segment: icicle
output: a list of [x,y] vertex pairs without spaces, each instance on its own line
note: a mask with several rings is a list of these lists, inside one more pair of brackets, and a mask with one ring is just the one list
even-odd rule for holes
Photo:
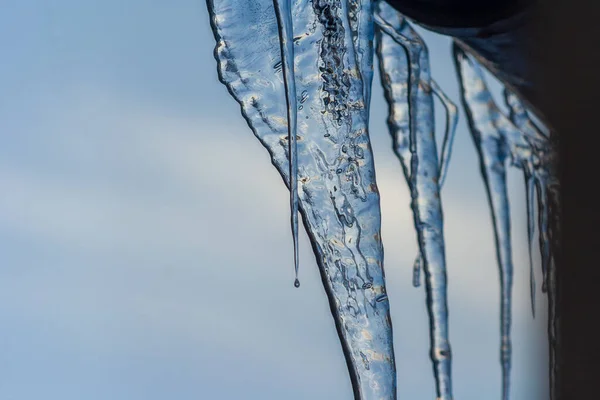
[[[364,400],[379,399],[392,400],[396,398],[396,377],[391,324],[383,267],[383,246],[381,241],[379,197],[367,124],[368,112],[363,84],[365,53],[361,64],[355,48],[347,0],[294,1],[291,11],[294,49],[293,55],[297,105],[297,151],[299,207],[316,256],[349,369],[356,398]],[[221,80],[241,106],[243,114],[254,133],[270,153],[273,163],[289,186],[291,181],[289,139],[285,84],[278,28],[273,0],[236,1],[232,0],[209,0],[208,4],[217,45],[215,52]],[[372,31],[357,29],[358,37],[372,41]],[[363,0],[360,7],[369,7],[370,2]]]
[[291,225],[293,240],[294,260],[295,278],[294,285],[297,289],[300,285],[298,277],[299,263],[298,240],[298,190],[297,177],[298,173],[297,162],[297,135],[296,131],[297,119],[297,107],[294,68],[294,52],[292,20],[290,0],[274,0],[274,4],[278,23],[281,48],[281,58],[284,83],[286,95],[287,113],[288,137],[288,146],[290,190]]
[[[549,368],[550,400],[556,399],[556,386],[559,369],[556,359],[556,355],[559,338],[559,331],[560,318],[557,308],[557,273],[555,260],[558,255],[551,252],[547,273],[548,318],[549,360]],[[548,161],[550,174],[548,178],[547,188],[546,192],[547,196],[545,211],[549,217],[549,234],[552,245],[551,249],[555,249],[560,252],[561,235],[560,228],[560,201],[558,183],[555,174],[556,160]],[[557,157],[555,152],[552,157]]]
[[[559,337],[560,316],[557,309],[557,282],[556,259],[557,255],[550,251],[550,256],[548,261],[547,272],[548,320],[549,360],[549,368],[550,400],[556,399],[557,379],[559,372],[559,366],[556,360],[556,356]],[[549,175],[546,178],[546,191],[545,203],[540,206],[540,212],[544,212],[548,217],[548,235],[552,244],[549,250],[553,250],[560,251],[561,238],[560,219],[560,195],[557,177],[556,176],[556,157],[557,157],[555,145],[551,142],[551,154],[544,163],[548,166]]]
[[530,273],[530,291],[532,315],[535,319],[535,276],[533,264],[533,253],[534,219],[534,203],[535,179],[529,170],[525,168],[524,176],[526,184],[526,197],[527,219],[528,250]]
[[434,93],[444,106],[446,113],[446,125],[443,139],[440,159],[439,186],[442,187],[445,181],[452,152],[452,148],[458,122],[458,108],[447,96],[439,86],[435,80],[431,79],[431,87]]
[[556,384],[558,373],[558,365],[556,360],[556,356],[558,337],[558,329],[559,321],[557,313],[556,294],[556,269],[554,260],[552,260],[549,267],[548,276],[548,328],[549,350],[549,374],[550,400],[554,400],[556,397]]
[[[431,354],[436,382],[437,399],[452,400],[451,361],[451,352],[448,333],[447,284],[442,211],[439,191],[440,169],[434,131],[433,100],[427,47],[420,37],[396,11],[383,2],[378,2],[374,18],[377,25],[382,34],[378,34],[378,52],[383,86],[390,110],[388,124],[395,141],[395,149],[401,160],[411,191],[413,215],[424,269],[431,334]],[[403,84],[408,80],[408,88]]]
[[509,108],[511,121],[521,130],[531,144],[532,155],[531,170],[534,177],[538,203],[538,226],[543,280],[542,291],[548,293],[548,308],[549,371],[550,393],[551,400],[555,397],[557,369],[556,359],[557,331],[558,317],[556,311],[556,273],[550,241],[555,241],[555,249],[559,246],[558,232],[559,227],[556,221],[549,222],[550,215],[558,216],[558,199],[557,182],[554,170],[556,159],[556,153],[549,136],[543,132],[541,128],[534,123],[530,117],[525,106],[515,94],[505,89],[505,102]]
[[498,109],[484,81],[480,67],[454,42],[453,52],[461,86],[462,97],[470,128],[479,156],[482,173],[485,183],[494,226],[497,255],[501,278],[501,330],[502,398],[506,400],[510,397],[511,344],[510,330],[511,320],[511,302],[513,271],[510,230],[510,218],[506,182],[506,164],[509,154],[509,146],[503,134],[503,130],[508,122]]
[[525,107],[516,95],[508,90],[505,90],[504,94],[506,103],[510,111],[510,119],[520,130],[531,145],[529,146],[532,153],[529,170],[535,179],[535,186],[537,190],[538,208],[538,217],[539,243],[542,262],[542,291],[546,293],[547,287],[547,278],[549,266],[551,261],[548,217],[549,213],[548,202],[548,196],[546,188],[553,180],[551,169],[552,160],[555,156],[550,146],[549,138],[531,120]]

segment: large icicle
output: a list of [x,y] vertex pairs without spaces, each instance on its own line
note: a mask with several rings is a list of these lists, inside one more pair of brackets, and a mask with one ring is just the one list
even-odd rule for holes
[[430,318],[431,354],[436,382],[437,399],[452,400],[451,367],[451,351],[448,334],[447,284],[442,211],[439,188],[440,172],[434,128],[433,100],[427,46],[402,16],[384,2],[377,2],[374,19],[378,27],[377,48],[383,85],[390,112],[388,123],[394,142],[394,149],[401,161],[411,192],[413,213],[425,277],[428,313]]
[[[294,37],[294,66],[297,104],[297,120],[298,194],[301,212],[314,249],[348,365],[356,399],[396,399],[396,376],[392,338],[392,329],[383,268],[383,246],[381,241],[379,197],[367,127],[367,111],[361,68],[354,47],[347,0],[301,0],[294,2],[291,15]],[[232,0],[207,0],[213,29],[217,42],[215,56],[218,62],[220,79],[241,106],[243,114],[254,133],[271,154],[272,161],[288,185],[290,181],[288,123],[278,26],[272,0],[259,0],[240,2]],[[358,30],[358,37],[369,38],[369,30]],[[367,1],[361,1],[361,7],[371,4]]]
[[289,171],[289,179],[291,218],[291,226],[293,239],[294,257],[295,277],[294,286],[298,288],[300,284],[298,277],[299,264],[298,233],[298,188],[297,179],[298,175],[297,160],[297,107],[294,68],[294,51],[292,17],[290,0],[274,0],[275,9],[278,23],[281,51],[281,59],[287,109],[287,115]]

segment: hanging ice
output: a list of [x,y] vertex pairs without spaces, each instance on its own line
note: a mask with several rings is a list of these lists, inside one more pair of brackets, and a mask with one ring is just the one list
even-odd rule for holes
[[[438,400],[452,400],[451,353],[448,332],[447,279],[440,190],[447,173],[458,116],[457,109],[431,77],[427,46],[405,18],[383,1],[359,0],[207,0],[213,30],[217,43],[215,53],[220,79],[240,105],[243,115],[255,135],[268,150],[273,163],[290,189],[291,222],[294,245],[295,284],[298,288],[298,209],[308,231],[348,364],[356,399],[396,399],[396,376],[391,323],[384,275],[379,200],[368,130],[370,92],[373,73],[373,41],[376,35],[380,73],[389,111],[388,126],[411,193],[411,206],[420,250],[413,266],[413,285],[420,285],[420,271],[424,270],[427,304],[430,322],[431,352]],[[557,327],[555,298],[556,276],[551,245],[559,240],[558,222],[548,216],[558,208],[557,182],[552,167],[555,157],[548,136],[532,121],[520,100],[510,92],[504,92],[510,118],[502,114],[489,93],[478,63],[455,43],[454,54],[462,89],[462,97],[479,157],[493,219],[501,286],[501,351],[503,398],[508,399],[510,388],[511,347],[510,332],[513,264],[510,237],[510,214],[506,186],[507,164],[523,169],[526,184],[532,312],[535,312],[535,276],[532,259],[534,229],[534,197],[537,197],[538,228],[542,261],[542,285],[549,297],[550,378],[552,387],[556,371],[554,356]],[[446,109],[446,127],[441,152],[438,156],[434,127],[434,94]]]
[[281,48],[281,59],[286,101],[287,108],[288,150],[289,165],[291,224],[293,240],[295,276],[294,286],[297,288],[301,285],[298,278],[299,264],[298,241],[298,188],[297,179],[298,175],[297,162],[297,107],[295,83],[294,62],[294,52],[292,19],[290,2],[286,0],[275,1],[275,11],[277,16]]
[[[284,51],[283,61],[292,59],[295,77],[297,110],[297,156],[300,209],[316,255],[349,368],[357,399],[396,399],[396,380],[391,323],[383,269],[383,248],[381,240],[379,199],[366,121],[368,113],[365,102],[369,87],[363,88],[363,79],[369,79],[372,54],[356,52],[354,45],[360,46],[373,35],[369,14],[370,1],[350,2],[343,0],[295,1],[291,9],[294,55],[285,44],[281,45],[276,14],[272,0],[258,0],[242,2],[230,0],[209,0],[208,4],[217,45],[215,52],[221,80],[240,104],[243,114],[256,136],[268,150],[275,165],[288,185],[290,180],[288,133],[288,112],[286,108],[286,88],[282,71],[281,47]],[[349,4],[354,4],[353,18],[349,18]],[[277,10],[285,10],[285,5],[276,2]],[[290,81],[286,79],[288,93],[291,89]]]
[[[418,285],[418,272],[422,266],[425,274],[427,304],[430,320],[431,342],[431,358],[433,362],[436,385],[437,399],[452,400],[451,353],[448,330],[447,286],[442,207],[439,191],[450,155],[450,151],[457,115],[454,106],[431,79],[427,46],[405,19],[389,5],[378,1],[375,13],[377,28],[377,49],[384,92],[389,105],[388,125],[394,141],[394,149],[400,160],[411,192],[413,213],[420,251],[420,255],[415,262],[413,283]],[[447,133],[442,152],[442,162],[439,163],[434,128],[433,91],[438,93],[448,110]]]
[[485,182],[494,225],[498,263],[500,267],[501,295],[501,356],[503,383],[503,399],[507,400],[509,395],[511,359],[511,344],[510,335],[513,268],[510,235],[510,216],[508,198],[506,186],[506,164],[509,154],[508,144],[501,130],[509,124],[497,108],[484,82],[478,65],[471,61],[456,44],[454,50],[458,69],[460,73],[464,105],[467,112],[470,127],[479,155],[481,171]]
[[[556,310],[556,272],[554,259],[555,255],[551,253],[551,249],[559,249],[559,224],[558,220],[559,198],[558,182],[555,169],[557,162],[556,146],[552,141],[552,132],[546,136],[540,127],[536,125],[530,117],[524,105],[515,94],[505,89],[505,101],[510,111],[511,120],[524,134],[533,139],[531,142],[534,155],[532,166],[533,172],[525,172],[530,175],[528,182],[534,182],[537,190],[540,251],[542,258],[543,285],[542,290],[548,292],[548,322],[550,398],[554,398],[555,385],[557,373],[556,353],[558,320]],[[533,189],[529,188],[528,193],[528,202],[533,204],[533,193],[529,193]],[[533,213],[528,210],[528,218],[533,219]]]
[[[552,197],[557,199],[556,182],[551,167],[554,163],[554,156],[549,140],[535,125],[528,116],[524,107],[517,97],[509,92],[505,91],[505,99],[510,111],[510,120],[499,109],[486,86],[481,69],[476,61],[468,55],[456,42],[453,49],[462,90],[462,97],[472,135],[479,154],[481,169],[486,186],[494,225],[497,255],[501,279],[501,357],[503,381],[503,399],[508,400],[510,389],[511,348],[510,330],[511,320],[511,297],[513,273],[511,246],[509,203],[506,188],[506,167],[508,162],[524,171],[527,191],[528,237],[531,252],[533,232],[533,188],[537,186],[540,243],[544,288],[546,285],[547,275],[551,275],[552,287],[549,299],[549,331],[551,367],[550,378],[553,387],[555,365],[554,358],[555,335],[554,272],[547,274],[551,264],[548,219],[549,209],[548,204]],[[533,309],[534,289],[534,279],[530,253],[531,296]]]

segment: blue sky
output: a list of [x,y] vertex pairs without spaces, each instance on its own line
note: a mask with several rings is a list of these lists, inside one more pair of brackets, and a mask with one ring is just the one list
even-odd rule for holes
[[[8,400],[47,400],[280,399],[342,400],[352,398],[348,374],[310,246],[304,234],[301,241],[301,289],[293,289],[292,245],[288,223],[288,195],[265,151],[242,120],[238,106],[217,79],[213,40],[204,1],[107,0],[102,2],[66,0],[5,0],[0,18],[0,192],[0,398]],[[490,219],[475,151],[461,113],[453,159],[443,193],[449,274],[449,298],[455,398],[463,400],[500,397],[499,332],[499,284]],[[411,287],[411,265],[417,250],[408,192],[385,125],[387,113],[377,74],[373,86],[371,133],[382,205],[386,276],[394,328],[400,398],[434,399],[432,371],[428,357],[428,326],[423,289]],[[515,258],[513,400],[546,398],[546,301],[538,292],[538,319],[531,320],[528,299],[528,277],[523,181],[519,171],[513,171],[510,176]],[[448,39],[424,32],[430,50],[433,76],[452,99],[460,99]]]

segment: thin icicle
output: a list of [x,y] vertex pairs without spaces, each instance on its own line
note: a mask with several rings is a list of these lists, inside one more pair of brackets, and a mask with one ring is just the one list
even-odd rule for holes
[[[378,34],[378,52],[383,85],[390,112],[388,125],[395,142],[395,149],[401,160],[411,193],[413,214],[425,276],[427,307],[430,319],[431,354],[436,382],[437,399],[452,400],[451,351],[448,334],[447,283],[442,210],[439,192],[440,165],[438,158],[434,127],[433,100],[427,47],[415,30],[392,8],[384,2],[378,2],[374,18],[377,25],[382,34]],[[408,120],[405,113],[408,108]]]
[[431,86],[433,92],[443,105],[446,113],[446,124],[443,139],[440,160],[439,185],[441,189],[445,181],[451,157],[454,139],[458,122],[458,108],[455,103],[451,101],[439,86],[435,80],[431,79]]
[[298,189],[297,178],[298,174],[297,143],[297,107],[294,68],[294,50],[291,8],[290,0],[273,0],[278,23],[281,49],[281,58],[287,109],[288,141],[288,146],[290,190],[291,226],[293,240],[294,260],[295,278],[294,285],[297,289],[301,284],[298,278],[299,264],[298,233]]
[[550,400],[554,400],[556,397],[556,385],[559,367],[556,359],[556,355],[558,339],[558,334],[559,318],[557,313],[556,294],[556,269],[554,260],[552,259],[548,273],[548,328],[549,350],[549,374]]
[[535,186],[537,190],[538,208],[538,220],[539,244],[542,262],[542,291],[547,292],[547,279],[549,267],[551,260],[551,250],[549,233],[550,229],[548,222],[548,217],[549,213],[547,187],[554,181],[552,174],[552,166],[554,155],[551,147],[549,138],[541,130],[530,118],[524,105],[515,94],[506,89],[504,95],[506,103],[510,111],[510,119],[514,124],[523,134],[530,144],[530,148],[532,152],[531,161],[528,165],[528,169],[535,181]]
[[511,306],[513,270],[510,229],[510,215],[506,183],[506,165],[509,155],[510,147],[504,135],[505,124],[510,123],[498,109],[484,81],[482,72],[478,64],[471,59],[455,42],[453,48],[454,57],[461,87],[462,97],[472,135],[479,155],[481,170],[485,183],[494,226],[497,256],[500,269],[501,293],[501,355],[502,377],[502,399],[508,400],[510,391],[511,347],[510,327],[511,323]]
[[[368,112],[364,98],[362,65],[358,61],[350,25],[347,0],[299,0],[292,3],[291,15],[294,38],[294,69],[297,105],[297,151],[299,208],[315,253],[349,370],[356,399],[365,400],[394,400],[396,396],[396,376],[390,315],[383,268],[383,246],[381,241],[379,197],[367,124]],[[287,185],[291,183],[289,134],[287,121],[286,92],[277,20],[273,0],[256,0],[240,2],[233,0],[209,0],[208,4],[217,45],[215,54],[219,67],[219,77],[242,107],[242,112],[253,132],[268,150],[276,167]],[[360,30],[359,36],[368,38],[369,32]]]
[[[532,173],[535,177],[535,188],[537,193],[538,207],[538,226],[543,277],[542,290],[548,293],[548,308],[549,371],[550,393],[551,400],[555,398],[557,371],[556,354],[558,317],[556,310],[556,275],[554,257],[551,251],[552,247],[556,248],[560,247],[558,216],[559,212],[558,183],[555,173],[556,157],[556,150],[551,140],[551,133],[546,135],[547,129],[543,130],[532,119],[524,104],[514,93],[506,89],[504,95],[506,104],[510,111],[510,119],[530,141],[533,154],[531,166]],[[554,216],[555,220],[550,221],[550,216]],[[554,241],[554,246],[550,246],[550,241]]]
[[533,253],[534,223],[535,216],[534,215],[535,179],[529,170],[525,169],[524,176],[526,184],[526,197],[527,219],[528,252],[530,273],[530,291],[532,315],[535,319],[535,296],[536,290],[535,275],[533,263]]
[[[556,399],[557,383],[557,379],[559,372],[559,366],[556,359],[556,355],[559,338],[559,334],[560,316],[557,309],[557,281],[556,260],[557,254],[551,251],[551,258],[549,262],[547,274],[548,317],[549,360],[550,400]],[[561,238],[560,219],[560,202],[558,181],[555,175],[556,160],[549,161],[549,166],[550,175],[548,179],[547,190],[547,214],[549,217],[549,235],[552,243],[551,250],[560,251]],[[552,156],[556,157],[556,153]]]

